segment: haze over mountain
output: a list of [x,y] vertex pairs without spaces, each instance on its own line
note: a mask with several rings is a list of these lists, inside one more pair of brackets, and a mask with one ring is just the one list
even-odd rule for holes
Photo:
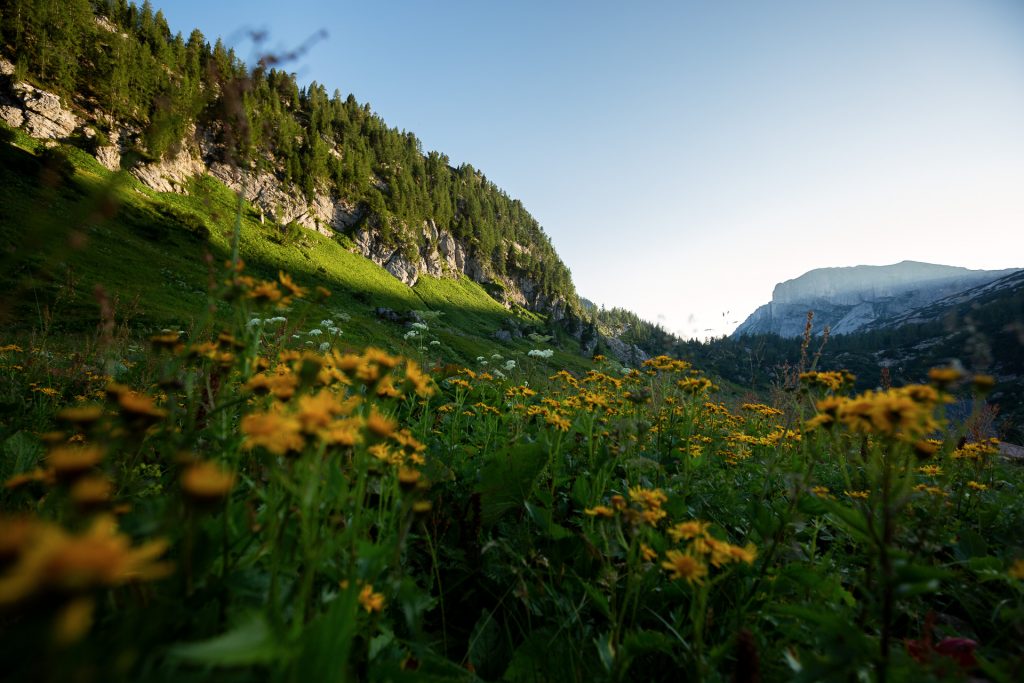
[[775,285],[771,302],[758,308],[733,332],[732,337],[769,333],[787,337],[797,337],[803,334],[808,311],[814,311],[814,328],[819,335],[827,325],[833,334],[850,334],[872,324],[922,307],[944,298],[1014,273],[1019,269],[980,270],[910,261],[903,262],[885,266],[863,266],[814,269],[796,278]]

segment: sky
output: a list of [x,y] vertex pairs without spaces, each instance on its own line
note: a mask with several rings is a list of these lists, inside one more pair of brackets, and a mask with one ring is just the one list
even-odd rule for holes
[[[859,0],[855,2],[724,0],[540,0],[246,0],[155,0],[173,29],[186,35],[197,26],[211,42],[219,35],[251,64],[260,51],[289,52],[322,30],[327,34],[287,67],[304,83],[315,81],[370,105],[389,125],[416,133],[426,150],[445,152],[454,164],[470,163],[525,206],[543,226],[572,275],[579,294],[601,305],[627,308],[687,339],[726,335],[759,305],[769,302],[774,285],[820,267],[887,264],[910,260],[986,269],[1024,267],[1024,0]],[[248,37],[253,29],[270,36],[258,49]]]

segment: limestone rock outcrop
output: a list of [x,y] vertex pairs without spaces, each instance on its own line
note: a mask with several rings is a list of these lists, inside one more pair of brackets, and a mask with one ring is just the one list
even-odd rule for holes
[[[0,88],[0,119],[10,126],[23,129],[34,138],[46,140],[61,140],[70,137],[81,124],[80,119],[69,109],[65,108],[57,95],[39,89],[25,82],[12,82],[5,88]],[[0,77],[9,81],[13,80],[14,66],[5,60],[0,60]]]

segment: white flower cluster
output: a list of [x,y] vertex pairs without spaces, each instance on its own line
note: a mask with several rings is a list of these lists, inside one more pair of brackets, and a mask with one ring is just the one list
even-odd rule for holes
[[546,359],[552,357],[554,351],[551,349],[540,350],[538,349],[534,349],[529,351],[527,355],[531,357],[540,358]]
[[247,326],[251,328],[284,323],[287,322],[287,318],[280,316],[270,318],[262,319],[258,317],[255,317],[248,321]]

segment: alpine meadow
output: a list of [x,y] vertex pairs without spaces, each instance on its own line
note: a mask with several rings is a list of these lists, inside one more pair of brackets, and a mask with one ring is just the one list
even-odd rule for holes
[[[358,20],[342,30],[308,16],[309,42],[275,49],[273,31],[223,38],[182,32],[149,0],[0,0],[0,670],[5,681],[396,681],[548,683],[604,681],[819,682],[1017,681],[1024,666],[1024,447],[1024,264],[943,266],[879,254],[896,265],[830,267],[835,252],[785,283],[733,333],[698,340],[645,313],[590,301],[555,220],[548,228],[480,169],[435,151],[341,89],[350,67],[324,85],[303,75],[303,65],[327,44],[357,41]],[[630,239],[666,251],[640,220],[615,226],[623,262],[601,276],[613,283],[642,279],[627,270]],[[591,203],[629,202],[637,216],[648,215],[644,199],[629,199],[628,159],[611,157],[617,191],[586,190]],[[656,283],[657,294],[699,299],[745,277],[722,253],[722,279],[691,293]],[[580,36],[594,28],[601,3],[576,5]],[[260,3],[236,3],[238,28],[259,22]],[[554,114],[579,88],[561,83],[565,93],[539,101]],[[641,124],[623,119],[607,136],[639,135]],[[779,236],[774,251],[797,253],[796,239]],[[700,257],[679,254],[678,270],[698,269]],[[557,175],[554,163],[532,167],[530,176]],[[664,179],[652,171],[641,183],[660,188]],[[719,117],[757,115],[749,106]],[[453,11],[442,1],[422,13]]]

